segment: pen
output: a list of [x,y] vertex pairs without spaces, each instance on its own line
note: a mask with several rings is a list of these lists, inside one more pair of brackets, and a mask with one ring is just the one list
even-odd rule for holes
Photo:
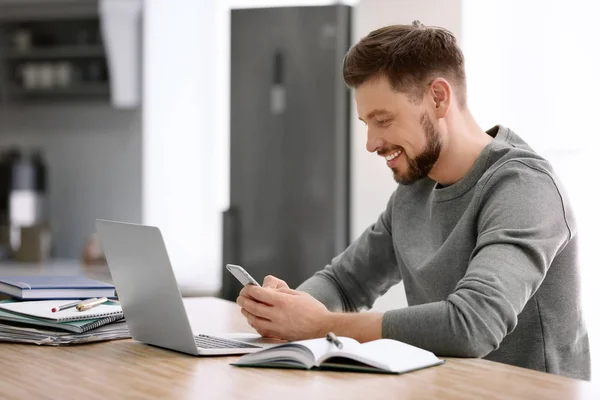
[[62,311],[62,310],[70,308],[75,307],[83,301],[79,300],[74,302],[61,305],[54,307],[53,307],[51,311],[54,312]]
[[337,337],[334,333],[330,332],[328,334],[327,332],[326,339],[329,341],[333,343],[340,349],[342,349],[343,345],[342,343]]
[[91,299],[87,301],[81,303],[76,306],[77,310],[80,311],[85,311],[104,303],[108,301],[107,297],[104,297],[96,299]]

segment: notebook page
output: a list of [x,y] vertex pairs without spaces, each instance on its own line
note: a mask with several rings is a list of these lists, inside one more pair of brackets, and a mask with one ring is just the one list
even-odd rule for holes
[[381,364],[388,366],[390,371],[399,372],[403,372],[418,369],[437,364],[441,362],[433,353],[407,344],[399,341],[387,339],[382,339],[362,344],[352,352],[365,359],[369,359]]
[[78,311],[75,307],[53,313],[51,308],[71,302],[73,300],[47,300],[45,301],[31,301],[0,304],[0,308],[10,311],[39,318],[51,320],[57,322],[77,320],[94,319],[112,315],[122,314],[121,306],[110,302],[97,306],[85,311]]
[[[298,341],[292,343],[303,345],[311,351],[313,355],[315,360],[318,360],[326,354],[325,353],[338,351],[338,348],[331,342],[324,338],[317,338],[319,339],[314,339]],[[344,351],[345,350],[358,348],[359,344],[357,341],[351,338],[343,337],[337,337],[342,342]]]

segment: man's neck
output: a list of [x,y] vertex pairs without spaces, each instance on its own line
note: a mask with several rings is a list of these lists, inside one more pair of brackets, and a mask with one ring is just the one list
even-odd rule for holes
[[494,139],[479,127],[469,111],[467,111],[450,123],[452,124],[443,149],[434,167],[428,176],[443,186],[449,186],[461,180],[471,169],[484,148]]

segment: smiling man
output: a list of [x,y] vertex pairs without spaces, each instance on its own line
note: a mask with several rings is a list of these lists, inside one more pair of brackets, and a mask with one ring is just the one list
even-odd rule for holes
[[[237,300],[249,322],[261,335],[291,340],[324,337],[328,331],[364,341],[390,337],[431,351],[441,356],[478,357],[542,371],[589,380],[590,368],[588,337],[580,305],[579,270],[577,255],[577,230],[568,199],[550,164],[525,143],[516,133],[501,125],[482,131],[468,109],[463,55],[452,33],[415,22],[411,25],[395,25],[373,31],[347,52],[343,67],[344,80],[354,90],[359,117],[367,127],[367,151],[380,155],[399,185],[379,219],[330,264],[293,291],[279,278],[267,276],[262,287],[245,287]],[[364,312],[393,285],[403,280],[409,306],[383,313]]]

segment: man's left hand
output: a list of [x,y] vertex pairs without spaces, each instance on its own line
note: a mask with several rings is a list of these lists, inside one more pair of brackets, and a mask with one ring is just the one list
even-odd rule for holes
[[291,341],[322,337],[328,332],[327,324],[330,313],[324,305],[308,294],[287,288],[273,289],[247,285],[240,293],[236,303],[242,307],[242,314],[247,318],[248,322],[261,336],[277,338]]

